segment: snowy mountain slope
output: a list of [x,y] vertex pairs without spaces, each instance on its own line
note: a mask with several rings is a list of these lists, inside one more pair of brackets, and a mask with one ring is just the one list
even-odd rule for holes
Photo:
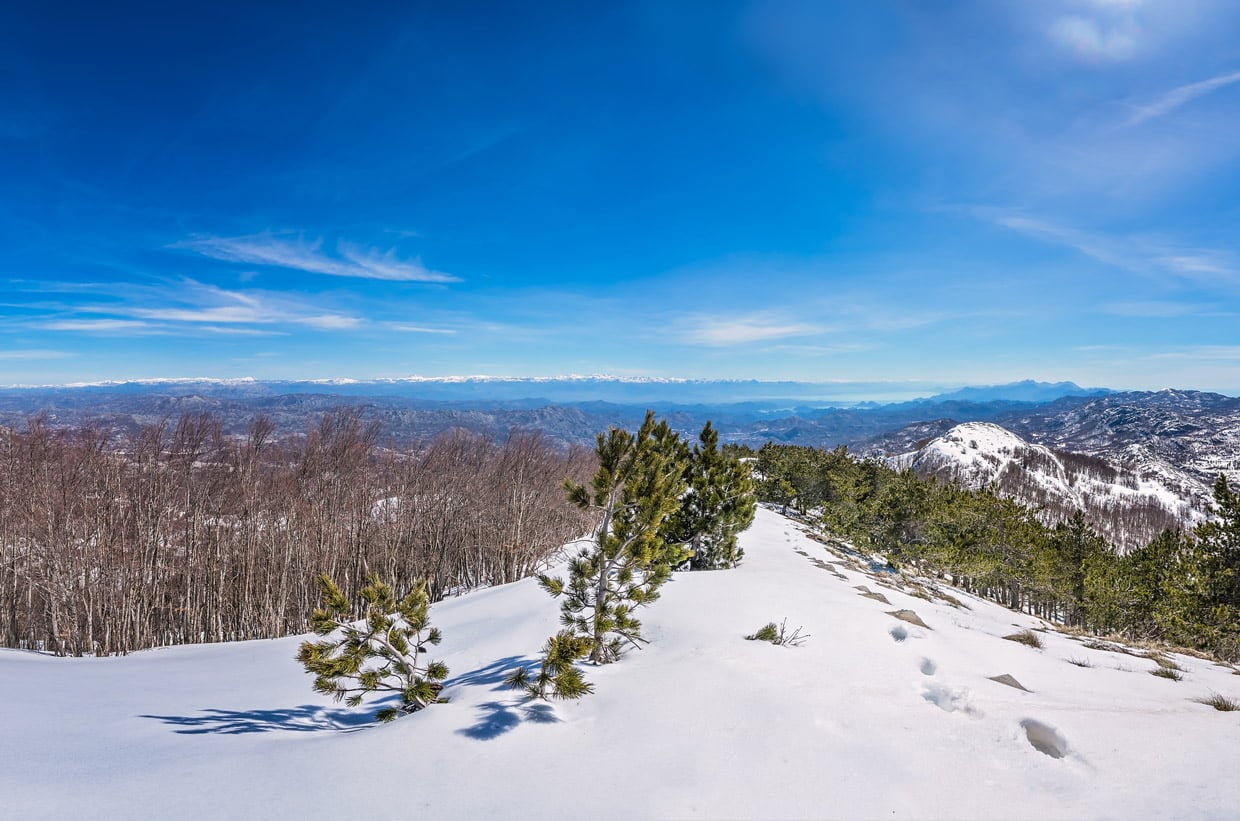
[[[791,521],[763,509],[742,540],[747,559],[736,571],[678,574],[644,616],[651,645],[611,666],[586,670],[598,693],[574,704],[524,704],[498,683],[511,664],[530,659],[557,625],[556,605],[530,579],[436,604],[432,615],[445,634],[441,657],[453,668],[445,703],[382,727],[311,692],[310,681],[293,659],[299,639],[166,649],[110,659],[59,659],[12,651],[0,652],[0,814],[14,818],[336,818],[343,817],[765,818],[1230,817],[1240,796],[1231,761],[1240,713],[1221,713],[1192,700],[1216,692],[1240,700],[1240,676],[1204,660],[1174,657],[1187,671],[1180,683],[1151,676],[1155,661],[1086,647],[1070,637],[1047,632],[1040,651],[1001,638],[1039,621],[957,593],[963,608],[892,589],[890,579],[808,537]],[[812,635],[800,649],[742,640],[767,621],[784,618]],[[892,618],[898,609],[914,610],[927,628]],[[1002,674],[1012,675],[1029,693],[991,680]]]
[[915,450],[887,460],[896,468],[912,468],[919,476],[932,476],[974,489],[994,484],[1001,492],[1042,511],[1041,515],[1050,524],[1063,520],[1077,510],[1082,510],[1097,529],[1115,544],[1128,548],[1144,545],[1166,527],[1193,524],[1201,515],[1178,491],[1180,483],[1168,487],[1159,476],[1143,475],[1117,467],[1102,459],[1061,452],[1025,440],[1002,427],[985,421],[959,424]]
[[1078,405],[1055,405],[1007,415],[994,420],[1027,439],[1054,448],[1107,458],[1130,465],[1141,476],[1155,479],[1178,491],[1181,496],[1205,500],[1216,477],[1223,472],[1234,482],[1240,480],[1240,398],[1195,391],[1165,390],[1156,392],[1133,392],[1100,397]]

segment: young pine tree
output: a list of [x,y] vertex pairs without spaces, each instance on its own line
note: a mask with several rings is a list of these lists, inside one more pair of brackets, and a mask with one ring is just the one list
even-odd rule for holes
[[1211,519],[1197,526],[1194,531],[1205,589],[1204,603],[1209,609],[1208,628],[1212,649],[1228,658],[1240,658],[1240,494],[1233,490],[1225,476],[1220,474],[1213,488],[1214,505]]
[[683,477],[687,447],[664,421],[656,424],[650,411],[636,434],[614,428],[598,436],[596,452],[600,466],[589,487],[565,482],[569,498],[581,508],[599,510],[602,519],[591,541],[570,563],[568,580],[539,575],[539,582],[553,597],[562,597],[561,621],[570,635],[583,639],[585,652],[591,662],[599,664],[615,662],[626,645],[639,646],[644,640],[634,611],[657,600],[659,587],[669,578],[673,567],[688,558],[688,550],[681,545],[669,544],[659,535],[665,520],[677,510],[685,485]]
[[376,691],[391,691],[400,694],[400,707],[385,707],[376,712],[375,718],[382,722],[391,721],[401,714],[413,712],[437,700],[449,670],[442,662],[421,660],[429,645],[438,645],[442,638],[439,630],[429,624],[429,602],[424,582],[399,601],[390,587],[372,573],[359,593],[367,611],[360,624],[349,620],[351,613],[350,603],[333,581],[325,574],[315,579],[323,597],[323,606],[312,613],[311,621],[314,632],[324,639],[302,643],[297,658],[315,678],[314,689],[354,707],[360,704],[365,694]]
[[1086,520],[1083,512],[1078,510],[1068,519],[1057,524],[1039,545],[1033,560],[1039,583],[1053,599],[1063,604],[1063,622],[1069,626],[1085,626],[1090,612],[1087,585],[1089,571],[1101,572],[1100,565],[1117,561],[1106,541]]
[[687,489],[676,512],[667,519],[663,534],[665,541],[683,544],[691,550],[692,569],[724,569],[734,567],[743,555],[737,544],[737,535],[752,523],[755,509],[754,485],[748,465],[719,450],[717,433],[708,420],[699,437],[699,443],[694,446],[686,469]]
[[547,640],[538,673],[532,676],[527,668],[519,667],[505,678],[505,684],[510,688],[522,690],[531,698],[544,699],[576,699],[593,692],[593,686],[585,681],[580,671],[574,664],[587,656],[592,641],[566,628]]

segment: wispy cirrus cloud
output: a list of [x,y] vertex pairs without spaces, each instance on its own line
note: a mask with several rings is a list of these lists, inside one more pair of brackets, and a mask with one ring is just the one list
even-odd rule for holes
[[56,306],[57,315],[27,321],[28,326],[47,331],[115,335],[179,334],[188,331],[216,334],[243,335],[279,335],[285,333],[278,326],[297,326],[325,331],[344,331],[362,328],[366,323],[360,317],[338,311],[326,310],[303,297],[254,291],[236,291],[186,279],[175,282],[155,285],[113,287],[104,299]]
[[1117,236],[1077,229],[1008,211],[986,208],[971,211],[977,217],[1041,241],[1070,248],[1103,263],[1136,273],[1169,275],[1179,278],[1213,282],[1240,280],[1240,266],[1231,253],[1219,249],[1184,246],[1174,241],[1144,236]]
[[0,360],[7,361],[33,361],[69,358],[77,354],[63,351],[44,349],[30,349],[20,350],[0,351]]
[[269,233],[238,237],[202,237],[175,243],[171,247],[191,251],[210,258],[245,264],[281,268],[331,276],[391,281],[438,283],[450,283],[462,281],[458,277],[429,269],[418,259],[399,259],[393,249],[385,252],[346,242],[338,242],[334,254],[326,252],[322,238],[308,241],[299,238],[291,240]]
[[54,320],[38,323],[38,327],[45,330],[58,331],[114,332],[128,332],[143,331],[151,329],[150,323],[138,320],[112,319],[85,319]]
[[1148,301],[1111,303],[1101,306],[1105,312],[1119,316],[1139,318],[1176,318],[1202,313],[1202,307],[1196,303],[1160,300],[1146,300]]
[[1127,125],[1132,126],[1163,116],[1194,100],[1231,85],[1240,82],[1240,71],[1216,76],[1202,81],[1181,86],[1164,93],[1154,100],[1144,105],[1134,107],[1134,114],[1127,120]]
[[351,330],[363,326],[363,320],[358,317],[344,315],[324,314],[293,317],[288,321],[308,327],[324,330]]
[[826,327],[806,323],[784,320],[771,314],[752,314],[741,316],[695,316],[686,318],[680,323],[679,332],[684,341],[696,344],[721,347],[788,338],[809,336],[826,332]]
[[1189,360],[1222,361],[1240,363],[1240,346],[1232,345],[1200,345],[1149,354],[1147,359],[1166,360]]
[[[195,304],[170,305],[157,307],[133,307],[113,309],[139,319],[175,323],[186,323],[216,326],[290,324],[325,330],[352,330],[364,324],[360,317],[337,313],[322,313],[290,301],[257,296],[194,283],[193,289],[202,301]],[[226,304],[203,304],[209,301],[222,302]]]
[[457,333],[456,329],[442,328],[438,328],[400,323],[389,323],[385,326],[391,330],[403,333],[410,333],[440,335],[453,335]]

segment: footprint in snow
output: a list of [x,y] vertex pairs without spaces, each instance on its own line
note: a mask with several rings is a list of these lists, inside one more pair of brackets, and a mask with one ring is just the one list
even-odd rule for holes
[[1066,740],[1054,727],[1032,719],[1026,719],[1020,722],[1029,744],[1036,750],[1050,757],[1057,759],[1062,759],[1068,754],[1069,748]]
[[904,641],[909,637],[909,633],[908,629],[901,625],[890,628],[889,634],[898,644]]
[[926,676],[933,676],[937,671],[937,666],[934,661],[928,658],[923,658],[920,663],[919,669],[922,674]]
[[941,684],[931,683],[923,685],[922,697],[928,702],[946,712],[961,712],[967,715],[978,717],[980,713],[968,702],[968,690],[956,690]]

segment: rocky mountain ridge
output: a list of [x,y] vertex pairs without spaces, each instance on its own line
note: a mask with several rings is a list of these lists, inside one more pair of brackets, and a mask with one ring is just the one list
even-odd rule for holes
[[1037,510],[1039,518],[1052,525],[1081,510],[1096,529],[1121,549],[1131,549],[1145,544],[1167,527],[1188,526],[1201,519],[1201,512],[1157,475],[1143,476],[1098,457],[1053,450],[1039,444],[1028,442],[1005,428],[986,422],[961,423],[912,451],[887,459],[897,469],[909,468],[923,478],[932,477],[975,489],[989,486]]
[[[988,420],[1030,442],[1053,450],[1102,459],[1133,482],[1156,482],[1200,511],[1208,510],[1213,483],[1221,473],[1233,483],[1240,483],[1240,398],[1199,391],[1166,390],[1155,392],[1126,392],[1088,398],[1070,397],[1040,406],[996,414]],[[857,451],[866,455],[889,457],[917,450],[966,419],[943,418],[909,425],[861,445]]]

